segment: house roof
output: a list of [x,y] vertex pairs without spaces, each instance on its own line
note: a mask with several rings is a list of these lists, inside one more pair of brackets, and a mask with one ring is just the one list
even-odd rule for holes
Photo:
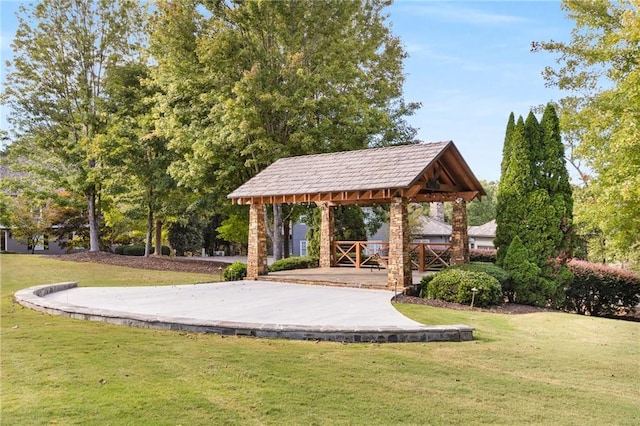
[[429,216],[421,215],[418,219],[420,223],[418,228],[416,228],[414,233],[415,235],[432,236],[450,236],[452,232],[452,226],[444,222],[439,221]]
[[497,227],[495,219],[491,221],[486,223],[482,225],[476,226],[470,226],[468,229],[468,235],[475,237],[496,237],[496,229]]
[[470,200],[486,193],[452,142],[426,143],[284,158],[278,160],[227,196],[239,204],[265,203],[327,202],[341,204],[388,201],[393,197],[402,196],[417,202],[440,201],[452,201],[459,197]]

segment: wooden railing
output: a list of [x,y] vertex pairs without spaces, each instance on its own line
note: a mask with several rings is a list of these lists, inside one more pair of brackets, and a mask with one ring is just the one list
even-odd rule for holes
[[[340,266],[360,268],[386,268],[389,260],[389,243],[385,242],[349,241],[334,241],[335,261],[335,265]],[[410,243],[410,252],[412,269],[420,271],[438,270],[450,265],[451,243]]]

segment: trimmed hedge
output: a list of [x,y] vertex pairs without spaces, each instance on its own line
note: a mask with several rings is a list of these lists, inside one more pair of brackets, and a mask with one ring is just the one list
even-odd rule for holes
[[240,262],[235,262],[225,268],[223,272],[223,281],[234,281],[241,280],[245,278],[247,274],[247,264]]
[[487,262],[474,262],[467,264],[453,265],[448,269],[459,269],[467,271],[476,272],[484,272],[493,277],[496,278],[501,285],[503,289],[509,285],[511,278],[508,272],[493,263]]
[[[122,245],[124,246],[119,246],[114,249],[115,254],[130,256],[144,256],[145,249],[145,245]],[[162,255],[166,255],[166,256],[170,255],[171,251],[168,246],[162,246]],[[151,251],[151,255],[155,252],[154,248],[152,246]]]
[[479,262],[496,263],[497,255],[497,251],[494,249],[471,249],[469,252],[470,262]]
[[573,259],[567,265],[574,276],[573,282],[565,291],[566,297],[564,306],[566,310],[585,315],[602,316],[624,315],[632,313],[640,302],[640,277],[632,272]]
[[472,287],[477,289],[474,302],[474,306],[483,307],[493,305],[500,305],[503,301],[503,296],[500,284],[497,279],[484,272],[474,272],[453,268],[455,269],[447,269],[436,274],[430,280],[427,285],[427,294],[429,298],[438,299],[463,304],[470,304],[473,297]]
[[294,257],[284,258],[274,262],[273,264],[269,266],[269,272],[273,272],[286,270],[314,268],[318,267],[318,260],[319,259],[307,256],[302,257]]

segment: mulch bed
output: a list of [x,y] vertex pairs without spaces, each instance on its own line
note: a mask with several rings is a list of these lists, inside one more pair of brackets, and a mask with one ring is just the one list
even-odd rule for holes
[[65,261],[86,262],[106,264],[141,269],[186,272],[219,275],[224,268],[229,265],[229,263],[185,257],[152,256],[148,257],[140,256],[126,256],[103,252],[82,252],[78,253],[54,256]]
[[405,303],[425,305],[434,307],[451,309],[469,311],[477,311],[507,314],[523,314],[541,312],[558,312],[558,311],[551,309],[525,305],[521,305],[512,303],[505,303],[499,306],[495,306],[487,308],[472,307],[465,305],[433,299],[427,299],[419,297],[407,296],[403,295],[399,295],[394,298],[394,302],[401,303]]

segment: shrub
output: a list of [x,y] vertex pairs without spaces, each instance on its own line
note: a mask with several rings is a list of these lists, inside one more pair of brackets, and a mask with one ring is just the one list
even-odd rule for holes
[[449,268],[459,269],[474,272],[484,272],[497,279],[501,286],[503,295],[507,297],[509,301],[513,301],[514,289],[513,282],[509,273],[502,268],[493,263],[483,262],[471,262],[473,263],[458,265],[454,265]]
[[[130,256],[143,256],[145,251],[145,245],[124,245],[116,247],[114,251],[116,254]],[[170,255],[170,248],[167,246],[162,246],[162,255]],[[155,251],[152,246],[151,253],[152,255]]]
[[269,272],[273,272],[286,270],[301,269],[305,269],[318,267],[318,259],[313,257],[305,256],[303,257],[292,257],[281,259],[275,262],[269,266]]
[[572,284],[567,288],[564,308],[570,311],[597,316],[623,315],[633,313],[635,308],[640,302],[640,276],[627,271],[574,259],[569,262],[568,266],[574,277]]
[[240,262],[235,262],[225,268],[223,273],[223,277],[224,281],[234,281],[241,280],[245,278],[247,274],[247,264]]
[[552,293],[555,293],[554,289],[549,288],[549,282],[541,280],[541,268],[529,259],[533,258],[518,236],[515,236],[507,249],[507,252],[502,263],[502,267],[509,273],[513,281],[513,293],[507,292],[508,301],[523,304],[539,306],[546,306]]
[[426,298],[428,298],[428,286],[431,281],[435,276],[435,274],[431,273],[433,274],[424,275],[421,280],[420,285],[419,297]]
[[496,263],[496,249],[471,249],[469,252],[470,262],[481,262]]
[[428,284],[428,297],[437,299],[464,304],[470,304],[473,297],[472,289],[476,287],[477,291],[475,297],[474,305],[480,307],[492,305],[501,304],[503,299],[501,287],[497,279],[484,272],[475,272],[462,270],[453,268],[455,269],[447,269],[438,273],[432,278]]

